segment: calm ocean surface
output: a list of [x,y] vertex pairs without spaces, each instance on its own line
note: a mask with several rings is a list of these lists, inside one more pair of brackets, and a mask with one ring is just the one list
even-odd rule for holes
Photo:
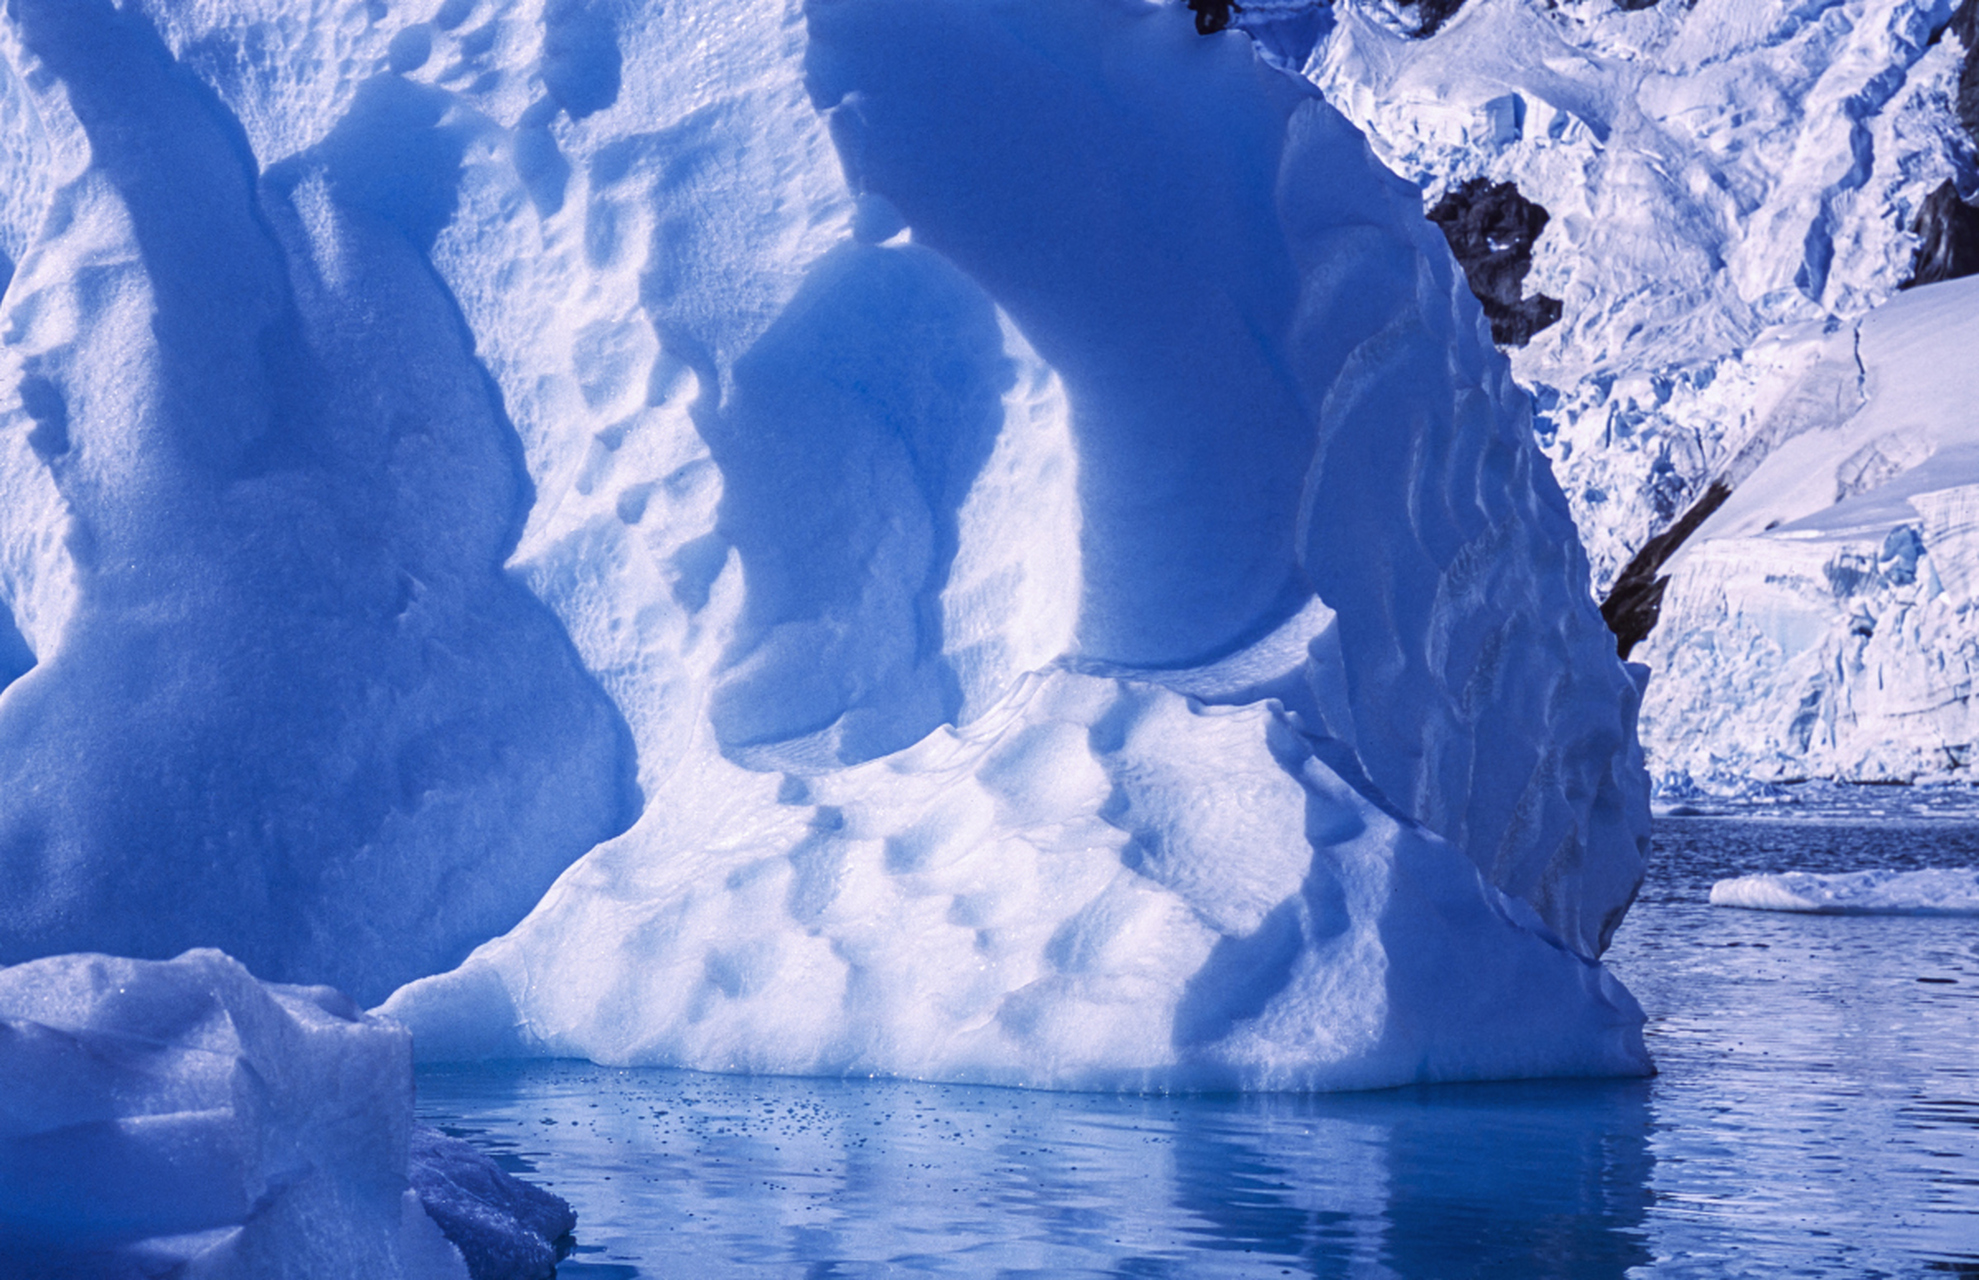
[[1979,1276],[1979,920],[1794,916],[1711,908],[1704,901],[1713,880],[1750,871],[1979,866],[1979,818],[1893,794],[1887,806],[1859,799],[1814,822],[1803,815],[1663,818],[1647,884],[1609,956],[1647,1011],[1656,1080],[1438,1087],[1349,1096],[1169,1098],[1050,1094],[905,1083],[724,1077],[555,1062],[422,1069],[420,1113],[569,1199],[579,1211],[578,1250],[558,1269],[561,1280],[768,1276],[1460,1277]]

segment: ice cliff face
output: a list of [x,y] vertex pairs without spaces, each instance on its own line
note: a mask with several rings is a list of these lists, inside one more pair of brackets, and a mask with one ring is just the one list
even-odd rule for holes
[[1894,781],[1965,776],[1973,735],[1965,720],[1965,592],[1956,566],[1965,555],[1959,505],[1969,354],[1951,335],[1969,333],[1975,297],[1961,286],[1930,284],[1879,311],[1906,283],[1942,280],[1967,270],[1973,142],[1959,105],[1977,79],[1968,52],[1979,7],[1933,0],[1655,5],[1471,0],[1430,39],[1410,40],[1385,5],[1342,0],[1335,28],[1304,65],[1398,171],[1424,182],[1431,198],[1466,184],[1511,183],[1550,212],[1525,286],[1563,300],[1561,319],[1511,355],[1515,372],[1542,405],[1539,423],[1626,645],[1654,670],[1642,728],[1656,777],[1671,792],[1807,777]]
[[1782,781],[1814,776],[1876,782],[1968,777],[1979,727],[1970,703],[1979,656],[1972,620],[1979,605],[1979,430],[1965,406],[1973,390],[1970,354],[1979,340],[1979,280],[1965,279],[1913,290],[1837,334],[1787,403],[1792,428],[1674,560],[1661,624],[1638,654],[1656,669],[1644,706],[1644,735],[1656,746],[1655,770],[1667,791],[1735,789],[1747,780]]
[[280,974],[334,978],[369,994],[472,958],[393,997],[428,1053],[546,1052],[729,1069],[899,1073],[1052,1085],[1352,1086],[1468,1076],[1642,1070],[1638,1011],[1595,961],[1639,880],[1647,811],[1630,682],[1587,595],[1587,568],[1508,371],[1414,188],[1384,173],[1340,116],[1230,33],[1199,39],[1183,9],[1128,0],[818,0],[814,3],[125,4],[21,1],[9,12],[15,276],[0,314],[18,395],[6,439],[4,565],[20,675],[0,697],[0,768],[10,769],[0,938],[15,956],[84,945],[156,952],[197,934]]
[[388,75],[360,86],[290,82],[322,57],[373,63],[388,56],[381,35],[314,29],[300,48],[282,47],[281,25],[222,10],[169,6],[155,17],[97,0],[13,4],[6,26],[15,190],[41,190],[0,316],[10,374],[0,558],[15,630],[37,661],[0,703],[0,960],[85,949],[157,956],[217,943],[269,978],[327,981],[374,1000],[517,920],[571,859],[626,824],[636,801],[629,734],[549,611],[503,570],[531,492],[519,442],[452,298],[427,257],[454,212],[471,125],[447,120],[438,92]]

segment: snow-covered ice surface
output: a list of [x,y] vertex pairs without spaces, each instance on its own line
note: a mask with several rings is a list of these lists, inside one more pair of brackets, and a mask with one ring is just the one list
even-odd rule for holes
[[330,988],[264,986],[219,952],[195,951],[172,961],[136,961],[93,955],[54,957],[0,970],[0,1265],[8,1275],[84,1279],[167,1275],[216,1280],[318,1280],[332,1275],[380,1280],[467,1280],[469,1273],[407,1182],[408,1138],[413,1124],[410,1038],[402,1027],[366,1014]]
[[1829,874],[1795,872],[1755,874],[1722,880],[1711,886],[1711,905],[1761,910],[1866,915],[1979,916],[1979,871],[1968,869],[1936,869],[1897,871],[1878,870]]
[[404,980],[445,966],[528,911],[567,863],[627,823],[636,802],[628,732],[550,612],[504,569],[531,491],[514,428],[427,253],[452,216],[474,127],[437,91],[390,75],[354,80],[388,57],[387,36],[355,6],[316,13],[224,4],[113,7],[107,0],[22,0],[2,24],[8,185],[41,191],[8,234],[26,239],[0,311],[7,389],[0,452],[0,575],[15,631],[37,661],[0,699],[0,961],[84,950],[165,957],[193,945],[218,945],[270,979],[328,982],[370,1003]]
[[1517,390],[1414,187],[1383,171],[1347,122],[1235,32],[1201,40],[1182,9],[1130,0],[766,0],[752,4],[18,0],[3,23],[8,286],[0,323],[13,391],[0,437],[0,577],[14,680],[0,696],[0,956],[220,942],[272,977],[330,980],[388,1003],[430,1055],[535,1054],[758,1071],[899,1074],[1041,1085],[1343,1087],[1480,1076],[1643,1072],[1639,1009],[1596,962],[1639,882],[1648,816],[1631,678],[1587,596],[1587,566]]
[[[790,299],[771,324],[735,335],[683,247],[646,348],[696,359],[693,413],[640,410],[646,448],[709,485],[690,519],[633,445],[598,446],[523,542],[523,567],[629,711],[649,801],[639,825],[576,865],[529,919],[458,969],[393,997],[429,1055],[541,1053],[755,1071],[905,1074],[1031,1084],[1334,1087],[1464,1075],[1639,1070],[1632,1004],[1590,964],[1634,889],[1644,816],[1630,739],[1631,690],[1590,607],[1563,508],[1527,438],[1529,420],[1413,191],[1382,174],[1336,114],[1254,60],[1240,35],[1200,41],[1172,8],[845,1],[723,36],[729,76],[700,103],[672,63],[695,16],[683,8],[649,18],[635,60],[670,107],[809,139],[816,186],[637,187],[663,225],[699,226],[693,201],[741,204],[709,225],[764,219],[816,237],[807,277],[757,264],[767,235],[701,249]],[[616,107],[569,129],[573,170],[606,180],[635,116]],[[492,327],[541,340],[529,297],[503,294]],[[1477,881],[1458,849],[1511,897]]]

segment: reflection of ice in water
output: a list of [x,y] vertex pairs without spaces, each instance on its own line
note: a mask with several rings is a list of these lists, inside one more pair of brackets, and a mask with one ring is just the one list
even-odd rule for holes
[[1979,943],[1969,920],[1835,918],[1714,911],[1703,901],[1711,882],[1781,861],[1822,871],[1877,865],[1912,871],[1920,860],[1979,862],[1979,825],[1941,821],[1866,825],[1673,819],[1662,824],[1650,882],[1609,957],[1646,1005],[1661,1076],[1649,1082],[1491,1084],[1356,1095],[1178,1098],[1040,1093],[889,1082],[738,1078],[547,1063],[433,1069],[422,1075],[422,1111],[545,1181],[580,1207],[579,1252],[558,1271],[562,1280],[663,1276],[1083,1273],[1122,1276],[1566,1276],[1792,1274],[1841,1277],[1979,1266],[1979,1071],[1973,1050]]
[[421,1077],[425,1113],[498,1149],[579,1205],[581,1252],[559,1274],[586,1276],[585,1264],[633,1262],[649,1275],[691,1259],[695,1276],[750,1275],[769,1269],[836,1264],[848,1275],[879,1267],[962,1275],[1089,1270],[1121,1275],[1446,1274],[1454,1258],[1512,1270],[1536,1258],[1574,1258],[1580,1276],[1616,1275],[1648,1260],[1640,1229],[1649,1201],[1649,1086],[1642,1082],[1485,1085],[1356,1095],[1189,1098],[1044,1093],[893,1082],[737,1078],[556,1063],[437,1069]]

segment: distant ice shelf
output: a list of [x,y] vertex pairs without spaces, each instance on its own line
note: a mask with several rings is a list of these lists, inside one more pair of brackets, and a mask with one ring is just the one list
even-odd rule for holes
[[1942,916],[1979,916],[1979,869],[1936,869],[1903,872],[1879,870],[1834,874],[1796,872],[1750,875],[1719,881],[1710,890],[1711,905],[1758,910],[1847,915]]

